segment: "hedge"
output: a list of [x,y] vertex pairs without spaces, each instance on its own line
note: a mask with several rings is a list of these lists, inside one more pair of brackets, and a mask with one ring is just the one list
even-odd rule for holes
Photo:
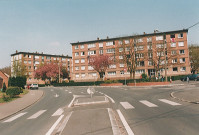
[[6,95],[9,95],[10,98],[16,97],[15,96],[20,94],[20,93],[24,91],[20,88],[18,87],[8,87],[8,89],[6,91]]
[[26,77],[25,76],[23,77],[10,77],[8,82],[9,86],[19,87],[24,88],[24,87],[26,84]]

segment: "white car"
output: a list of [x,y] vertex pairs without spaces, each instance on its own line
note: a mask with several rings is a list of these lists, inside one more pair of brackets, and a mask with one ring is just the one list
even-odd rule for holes
[[38,84],[31,84],[30,89],[38,89]]

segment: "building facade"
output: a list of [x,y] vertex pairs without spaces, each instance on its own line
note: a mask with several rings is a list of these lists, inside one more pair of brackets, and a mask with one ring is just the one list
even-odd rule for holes
[[8,85],[9,75],[8,75],[0,70],[0,90],[3,86],[3,84],[4,82],[6,86],[8,89]]
[[165,68],[168,76],[182,75],[190,73],[189,50],[188,52],[187,36],[188,30],[186,29],[181,30],[164,32],[153,31],[154,33],[139,35],[120,37],[115,38],[99,39],[90,41],[71,43],[72,47],[73,69],[71,76],[74,81],[90,81],[97,80],[98,76],[99,76],[97,72],[89,65],[89,57],[93,55],[99,56],[104,54],[109,55],[114,58],[114,64],[110,65],[105,74],[106,79],[120,79],[129,78],[130,76],[128,70],[125,74],[126,68],[127,70],[127,65],[124,61],[124,57],[123,53],[126,51],[133,52],[135,51],[136,65],[137,65],[135,75],[138,79],[143,72],[149,76],[157,74],[160,76],[165,76]]
[[25,75],[27,75],[27,84],[37,83],[40,84],[44,84],[45,82],[41,80],[39,80],[34,77],[34,73],[37,68],[42,65],[46,63],[47,64],[52,63],[56,63],[60,64],[68,70],[69,76],[71,76],[72,64],[72,57],[68,56],[60,55],[56,55],[46,54],[35,52],[37,53],[24,52],[20,52],[16,51],[16,53],[12,54],[11,55],[11,76],[16,76],[14,73],[14,68],[17,64],[18,62],[18,65],[22,66],[22,68],[25,68]]

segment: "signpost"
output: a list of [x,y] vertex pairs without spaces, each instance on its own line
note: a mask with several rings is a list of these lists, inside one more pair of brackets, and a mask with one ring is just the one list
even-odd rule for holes
[[124,69],[125,81],[125,86],[126,84],[126,75],[127,69],[125,67]]

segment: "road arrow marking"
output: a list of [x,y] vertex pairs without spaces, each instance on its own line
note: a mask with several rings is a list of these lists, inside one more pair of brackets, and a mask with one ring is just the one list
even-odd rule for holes
[[10,122],[26,114],[28,112],[23,112],[25,113],[20,113],[17,115],[16,115],[5,121],[2,123],[9,122]]
[[60,108],[51,116],[60,116],[64,111],[62,108]]
[[57,95],[56,93],[55,97],[59,97],[58,93]]

